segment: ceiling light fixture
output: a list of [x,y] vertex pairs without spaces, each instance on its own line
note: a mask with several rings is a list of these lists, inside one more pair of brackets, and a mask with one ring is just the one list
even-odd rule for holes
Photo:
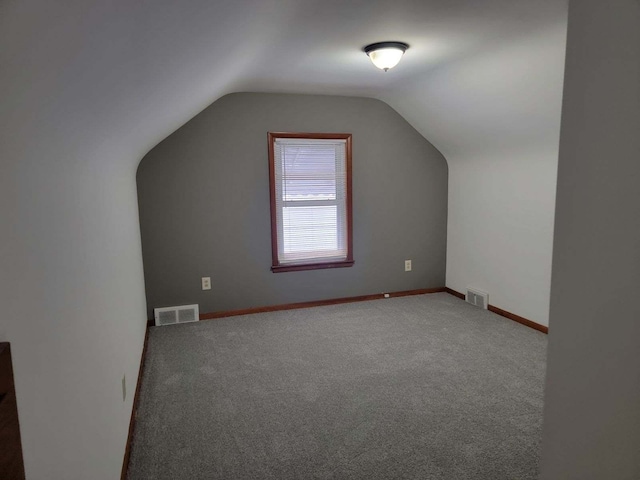
[[376,67],[385,71],[385,72],[397,65],[405,52],[409,48],[408,44],[401,42],[380,42],[378,43],[370,44],[363,49]]

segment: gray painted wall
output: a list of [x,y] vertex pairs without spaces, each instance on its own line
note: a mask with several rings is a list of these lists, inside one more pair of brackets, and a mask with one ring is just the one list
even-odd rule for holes
[[570,3],[565,86],[562,117],[552,278],[549,346],[541,470],[543,480],[637,480],[640,476],[640,304],[637,297],[640,284],[640,82],[640,4],[634,0],[603,2],[599,0],[579,0]]
[[[154,307],[198,302],[201,312],[208,312],[376,293],[443,286],[445,282],[447,198],[447,165],[445,159],[431,144],[385,103],[373,99],[345,97],[241,93],[221,98],[149,152],[140,163],[137,176],[147,300],[150,315]],[[316,132],[344,132],[353,134],[353,210],[355,267],[272,274],[267,143],[267,131]],[[212,276],[212,291],[202,291],[200,285],[201,276]],[[404,259],[413,260],[413,272],[404,273]]]

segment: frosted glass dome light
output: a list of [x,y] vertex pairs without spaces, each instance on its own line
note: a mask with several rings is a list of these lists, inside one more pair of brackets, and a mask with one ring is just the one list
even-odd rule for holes
[[385,71],[385,72],[397,65],[405,52],[409,46],[405,43],[399,42],[381,42],[369,45],[364,48],[364,52],[368,55],[371,60],[376,67]]

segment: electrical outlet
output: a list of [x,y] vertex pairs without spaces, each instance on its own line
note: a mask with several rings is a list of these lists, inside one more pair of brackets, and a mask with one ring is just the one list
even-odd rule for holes
[[202,277],[201,281],[202,285],[202,290],[211,290],[211,278],[209,277]]
[[388,293],[384,293],[384,298],[390,298],[390,295]]
[[408,272],[412,270],[412,261],[410,260],[405,260],[405,272]]
[[122,393],[123,401],[126,401],[126,375],[123,375],[122,380]]

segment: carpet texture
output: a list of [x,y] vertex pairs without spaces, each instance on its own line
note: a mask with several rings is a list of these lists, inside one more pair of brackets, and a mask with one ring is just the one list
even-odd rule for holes
[[399,298],[234,317],[182,325],[151,328],[129,470],[129,480],[260,479],[505,479],[524,480],[537,479],[547,338],[544,334],[470,305],[446,293]]

